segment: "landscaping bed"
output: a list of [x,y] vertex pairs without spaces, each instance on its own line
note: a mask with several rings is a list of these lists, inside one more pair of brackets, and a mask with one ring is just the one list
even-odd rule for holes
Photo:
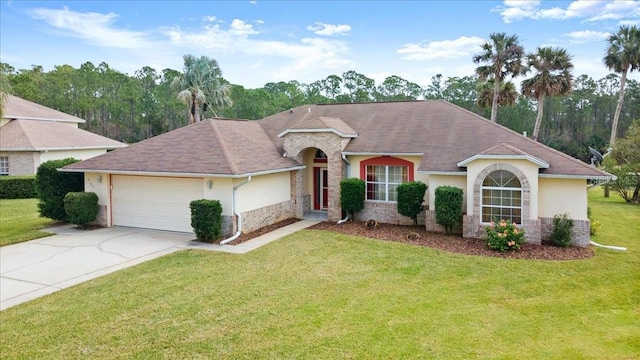
[[[376,227],[371,229],[366,227],[364,222],[352,221],[340,225],[330,222],[323,222],[313,226],[309,229],[323,230],[388,241],[393,241],[422,246],[426,246],[443,250],[454,253],[515,259],[558,260],[573,260],[590,258],[594,256],[594,251],[592,247],[575,247],[561,248],[548,245],[539,245],[524,243],[520,249],[516,251],[499,252],[488,249],[484,241],[477,239],[467,239],[457,235],[446,235],[439,233],[427,232],[423,226],[402,226],[379,223]],[[407,239],[408,233],[415,233],[419,235],[418,239]]]

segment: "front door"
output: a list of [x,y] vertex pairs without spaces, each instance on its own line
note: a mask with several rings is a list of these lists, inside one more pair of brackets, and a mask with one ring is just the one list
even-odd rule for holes
[[314,170],[314,210],[328,210],[328,169],[324,168],[316,167]]

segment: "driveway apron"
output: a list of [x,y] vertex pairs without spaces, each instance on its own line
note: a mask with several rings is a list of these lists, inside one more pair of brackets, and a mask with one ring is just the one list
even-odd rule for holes
[[180,250],[195,237],[193,233],[179,233],[120,227],[104,228],[93,230],[77,230],[69,226],[63,226],[44,230],[57,234],[52,236],[17,244],[0,247],[0,311],[10,307],[88,280]]

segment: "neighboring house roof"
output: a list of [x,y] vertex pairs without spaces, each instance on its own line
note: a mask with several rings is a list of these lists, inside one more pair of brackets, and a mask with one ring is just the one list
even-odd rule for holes
[[126,144],[56,121],[24,120],[12,120],[0,128],[0,151],[35,151],[58,150],[85,149],[115,149],[125,147]]
[[66,166],[64,170],[121,173],[171,174],[238,177],[259,173],[270,173],[301,168],[302,166],[293,160],[282,156],[277,150],[262,127],[256,121],[221,119],[209,119],[157,136],[106,154]]
[[4,104],[3,113],[3,119],[18,119],[41,120],[66,122],[77,123],[85,123],[85,120],[47,107],[18,97],[7,94]]
[[278,137],[284,130],[295,128],[309,120],[321,117],[339,118],[357,133],[358,137],[352,139],[343,151],[350,154],[423,154],[418,170],[427,173],[458,173],[467,171],[457,164],[501,143],[506,143],[519,151],[550,165],[540,170],[541,176],[576,177],[591,178],[610,177],[610,175],[574,158],[546,146],[487,119],[443,100],[428,100],[426,101],[388,102],[348,104],[305,105],[258,120],[282,154],[283,139]]

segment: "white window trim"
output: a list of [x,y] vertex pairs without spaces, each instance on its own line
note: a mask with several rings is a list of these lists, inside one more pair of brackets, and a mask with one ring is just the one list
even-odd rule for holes
[[[487,186],[481,185],[480,190],[480,219],[481,224],[490,224],[492,220],[488,222],[483,221],[484,213],[484,208],[514,209],[520,209],[520,222],[516,225],[521,225],[523,220],[523,190],[522,186],[518,187],[509,187]],[[516,191],[520,193],[520,199],[521,203],[520,206],[510,206],[502,205],[484,204],[484,198],[483,194],[484,190],[498,190],[502,191],[506,190],[511,191]],[[517,180],[517,176],[512,173],[512,174]],[[491,174],[487,175],[490,176]]]
[[[365,168],[365,179],[369,178],[369,174],[368,170],[369,166],[378,167],[385,167],[385,182],[365,180],[365,187],[369,184],[380,185],[384,185],[385,200],[373,199],[368,199],[368,190],[364,196],[366,201],[374,202],[378,202],[397,203],[397,201],[389,200],[389,185],[392,184],[397,186],[405,182],[395,183],[389,183],[389,167],[395,167],[406,168],[407,178],[407,183],[409,178],[409,167],[405,165],[367,165]],[[404,169],[402,172],[404,173]]]
[[[9,157],[7,156],[1,156],[0,159],[0,176],[8,176],[10,171],[9,162]],[[6,172],[2,170],[4,170],[4,168],[6,168]]]

